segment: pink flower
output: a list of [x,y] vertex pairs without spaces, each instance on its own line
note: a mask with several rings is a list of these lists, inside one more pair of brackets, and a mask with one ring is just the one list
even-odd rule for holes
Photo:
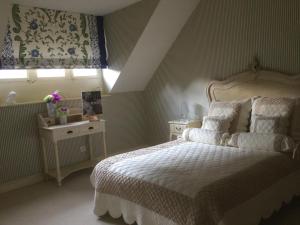
[[51,94],[53,98],[52,97],[52,101],[55,105],[57,102],[60,102],[62,98],[58,91],[56,91]]

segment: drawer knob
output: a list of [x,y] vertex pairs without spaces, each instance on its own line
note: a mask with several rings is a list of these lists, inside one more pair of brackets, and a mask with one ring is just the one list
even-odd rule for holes
[[176,127],[176,130],[179,131],[181,130],[181,127]]
[[72,134],[74,132],[72,131],[67,131],[67,134]]
[[92,130],[94,129],[94,127],[90,127],[87,129]]

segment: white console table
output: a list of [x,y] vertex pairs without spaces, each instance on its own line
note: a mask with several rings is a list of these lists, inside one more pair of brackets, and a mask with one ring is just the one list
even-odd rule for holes
[[[95,166],[99,160],[95,157],[92,148],[92,143],[91,134],[102,133],[104,153],[104,157],[107,157],[106,141],[105,134],[105,120],[93,121],[82,121],[69,123],[65,125],[53,125],[54,121],[51,121],[51,118],[43,117],[40,113],[38,117],[39,125],[40,138],[41,140],[43,153],[44,165],[44,170],[45,174],[50,176],[56,178],[59,187],[61,185],[63,179],[72,173],[77,171]],[[58,142],[71,138],[79,137],[80,136],[88,136],[90,158],[89,160],[65,167],[61,167],[60,162],[59,151],[58,146]],[[45,142],[47,139],[54,144],[54,150],[56,169],[49,169],[48,164],[48,159]]]

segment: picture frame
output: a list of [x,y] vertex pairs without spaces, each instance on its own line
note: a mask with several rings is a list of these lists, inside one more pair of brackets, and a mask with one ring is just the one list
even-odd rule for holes
[[82,93],[81,91],[82,101],[82,111],[83,117],[88,117],[91,121],[91,119],[94,120],[99,117],[97,117],[97,115],[101,115],[103,112],[101,98],[101,91],[83,91]]

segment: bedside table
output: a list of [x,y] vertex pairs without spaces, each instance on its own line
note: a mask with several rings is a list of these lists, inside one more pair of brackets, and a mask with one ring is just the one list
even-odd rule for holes
[[173,121],[169,121],[170,129],[170,141],[174,140],[173,139],[173,136],[175,136],[177,137],[183,133],[184,129],[189,128],[200,128],[202,124],[201,120],[175,120]]

